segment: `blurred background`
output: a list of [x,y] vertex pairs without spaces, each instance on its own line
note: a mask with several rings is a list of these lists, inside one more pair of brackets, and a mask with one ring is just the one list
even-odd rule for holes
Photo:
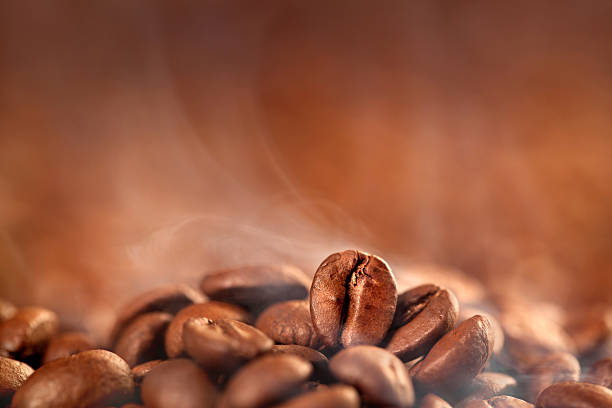
[[107,328],[119,304],[136,293],[169,281],[196,283],[206,271],[228,266],[270,262],[294,262],[311,275],[328,253],[355,246],[387,258],[400,280],[410,279],[412,265],[433,263],[459,269],[495,292],[508,292],[567,305],[612,301],[612,1],[417,2],[191,1],[24,1],[0,2],[0,295],[19,304],[37,303],[57,310],[66,321],[99,333]]

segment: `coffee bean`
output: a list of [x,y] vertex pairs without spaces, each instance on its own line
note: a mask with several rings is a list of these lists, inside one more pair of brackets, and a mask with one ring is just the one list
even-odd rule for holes
[[500,354],[504,346],[505,341],[504,334],[502,327],[497,318],[491,313],[484,310],[484,308],[480,308],[471,306],[462,307],[459,314],[458,321],[460,323],[466,320],[475,315],[480,315],[487,318],[491,324],[495,339],[493,347],[493,354],[496,355]]
[[184,359],[177,359],[163,362],[158,365],[144,378],[141,388],[141,397],[146,408],[170,408],[174,407],[189,408],[211,408],[215,406],[218,392],[204,371],[192,361]]
[[134,386],[129,366],[125,361],[115,354],[104,350],[89,350],[70,356],[51,361],[35,371],[15,394],[12,403],[12,408],[22,408],[45,407],[51,408],[78,407],[87,407],[107,404],[112,400],[125,398],[131,394]]
[[510,394],[514,392],[517,386],[517,381],[512,377],[506,374],[493,372],[485,372],[477,375],[472,381],[470,385],[466,388],[465,392],[467,396],[463,398],[460,402],[456,404],[457,408],[463,407],[467,402],[480,399],[485,400],[497,395],[504,394]]
[[411,380],[401,360],[384,349],[372,346],[355,346],[341,351],[330,360],[330,370],[339,381],[354,386],[359,392],[366,403],[399,407],[411,407],[414,402],[414,393]]
[[258,408],[279,403],[296,394],[301,386],[310,376],[312,372],[312,365],[298,356],[287,354],[276,354],[263,356],[247,364],[230,379],[222,396],[219,408]]
[[355,388],[345,385],[334,385],[306,393],[290,400],[282,404],[274,406],[277,408],[309,408],[313,407],[322,408],[360,408],[360,398]]
[[581,307],[572,312],[566,320],[564,327],[566,331],[571,338],[576,347],[577,354],[583,357],[596,354],[599,349],[612,339],[612,308],[604,306]]
[[86,334],[79,332],[65,332],[54,337],[50,342],[45,351],[43,359],[43,364],[59,358],[65,357],[84,351],[94,349],[93,341]]
[[151,372],[154,368],[163,362],[163,360],[151,360],[134,366],[131,371],[135,383],[140,384],[146,375]]
[[303,299],[307,296],[309,280],[301,270],[295,267],[287,265],[272,265],[268,266],[256,266],[231,269],[214,272],[204,277],[201,284],[202,291],[212,299],[232,303],[251,308],[255,307],[261,308],[271,304],[294,299]]
[[612,391],[602,386],[587,383],[573,382],[565,382],[551,385],[540,393],[536,402],[536,408],[608,408],[612,407]]
[[398,297],[398,305],[396,311],[394,325],[398,328],[392,335],[385,348],[405,361],[413,359],[426,353],[438,339],[453,328],[457,318],[459,306],[455,297],[450,291],[431,284],[427,284],[409,290]]
[[309,303],[304,300],[293,300],[275,304],[266,309],[258,318],[255,325],[277,343],[299,345],[316,348],[321,344],[312,324]]
[[18,309],[17,313],[11,318],[0,323],[0,349],[4,349],[14,355],[25,356],[31,355],[42,351],[52,337],[56,334],[59,324],[57,316],[55,313],[47,309],[38,307],[23,307]]
[[183,333],[183,328],[185,321],[192,317],[205,317],[212,320],[223,319],[230,319],[248,323],[252,320],[249,313],[241,307],[223,302],[209,301],[204,303],[191,305],[186,307],[177,313],[167,329],[165,337],[165,347],[166,353],[169,358],[174,358],[184,354]]
[[0,357],[0,403],[2,403],[4,399],[10,398],[15,391],[19,388],[34,371],[30,366],[22,362],[10,358]]
[[421,400],[419,407],[422,408],[452,408],[450,404],[443,399],[434,394],[429,393],[424,396]]
[[607,358],[599,361],[592,366],[589,372],[585,377],[584,381],[587,382],[600,385],[612,389],[612,358]]
[[340,344],[346,347],[363,344],[368,345],[376,345],[382,341],[393,320],[397,301],[397,292],[395,279],[386,262],[378,257],[354,250],[350,250],[331,255],[323,261],[315,273],[310,292],[310,305],[313,324],[316,331],[323,342],[332,348]]
[[178,284],[173,284],[151,290],[140,295],[132,300],[123,307],[111,332],[110,339],[110,344],[114,345],[120,332],[137,317],[142,314],[153,312],[163,312],[175,314],[182,309],[187,306],[194,303],[201,303],[206,300],[205,296],[196,290],[186,285]]
[[256,328],[247,324],[233,320],[227,319],[212,320],[207,318],[190,318],[184,323],[183,339],[186,352],[205,368],[215,372],[228,372],[235,369],[247,361],[271,349],[274,343],[266,335]]
[[496,396],[488,399],[487,401],[489,405],[493,408],[534,408],[534,405],[525,401],[511,396],[504,395],[502,396]]
[[0,298],[0,322],[9,319],[15,315],[17,311],[17,307],[10,302],[4,299]]
[[550,354],[528,369],[527,373],[529,381],[526,386],[526,391],[525,396],[528,401],[534,402],[541,391],[551,385],[558,382],[573,381],[578,381],[580,374],[580,365],[574,356],[568,353],[560,352]]
[[169,324],[173,317],[171,314],[162,312],[153,312],[140,315],[127,326],[123,329],[118,338],[114,351],[126,361],[132,367],[140,363],[151,360],[165,357],[164,353],[163,340],[165,336],[165,332]]
[[273,354],[279,353],[283,353],[296,355],[308,361],[313,365],[315,378],[326,383],[330,380],[329,363],[328,358],[318,351],[305,346],[295,345],[274,345],[269,352]]
[[480,315],[476,315],[462,323],[450,332],[443,336],[433,347],[423,360],[415,366],[416,370],[413,378],[423,389],[456,389],[466,386],[482,370],[491,354],[493,346],[493,332],[489,321]]

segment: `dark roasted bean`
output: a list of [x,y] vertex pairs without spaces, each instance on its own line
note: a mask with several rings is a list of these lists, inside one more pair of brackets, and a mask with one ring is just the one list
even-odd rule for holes
[[152,369],[163,362],[162,360],[151,360],[135,366],[131,370],[133,377],[135,383],[140,384],[144,378],[148,373],[152,371]]
[[276,354],[263,356],[247,364],[230,379],[222,396],[219,408],[258,408],[279,403],[296,394],[301,386],[310,376],[312,372],[312,365],[298,356],[287,354]]
[[180,284],[176,284],[157,288],[141,294],[132,300],[121,309],[110,335],[110,344],[114,345],[121,331],[137,317],[142,314],[153,312],[164,312],[174,314],[190,304],[204,302],[206,298],[198,291],[186,285]]
[[178,357],[184,353],[183,334],[183,327],[186,320],[193,317],[205,317],[212,320],[223,319],[230,319],[248,323],[252,320],[249,313],[241,307],[223,302],[213,301],[209,301],[204,303],[190,305],[181,310],[174,318],[167,329],[165,339],[165,347],[166,353],[169,358],[174,358]]
[[453,328],[457,319],[459,306],[455,297],[450,291],[429,284],[417,287],[406,292],[399,296],[394,325],[397,327],[385,348],[405,361],[413,359],[426,353],[438,339]]
[[275,406],[275,408],[309,408],[313,407],[322,408],[360,408],[360,398],[355,388],[345,385],[334,385],[309,392],[294,398],[282,404]]
[[282,301],[296,299],[304,299],[308,293],[308,278],[300,269],[287,265],[272,265],[268,266],[255,266],[230,269],[210,273],[203,278],[201,285],[202,291],[212,299],[237,304],[242,306],[259,308]]
[[5,399],[10,397],[26,380],[34,371],[30,366],[22,362],[8,358],[0,357],[0,403]]
[[477,315],[465,321],[440,339],[420,363],[415,366],[415,374],[413,378],[423,389],[456,389],[466,386],[482,370],[491,354],[494,340],[490,322],[484,317]]
[[299,345],[316,348],[321,344],[312,324],[309,303],[304,300],[294,300],[275,304],[266,309],[258,318],[255,325],[277,343]]
[[177,359],[163,362],[156,366],[144,378],[141,388],[141,398],[147,408],[170,408],[174,407],[189,408],[214,408],[217,398],[217,390],[204,371],[192,361],[184,359]]
[[270,351],[270,353],[283,353],[296,355],[308,361],[314,366],[314,377],[320,380],[326,382],[330,379],[329,366],[329,362],[327,357],[318,351],[315,350],[308,347],[296,345],[274,345]]
[[125,361],[115,354],[104,350],[89,350],[74,355],[49,362],[34,372],[15,394],[12,403],[12,408],[22,408],[45,407],[50,408],[79,407],[86,407],[102,405],[116,399],[121,399],[131,395],[134,386],[129,366]]
[[18,309],[17,313],[11,318],[0,323],[0,349],[3,349],[15,355],[26,356],[43,351],[45,346],[57,332],[59,324],[58,319],[56,314],[50,310],[38,307],[23,307]]
[[164,350],[163,341],[166,329],[172,319],[172,315],[164,312],[153,312],[140,315],[127,326],[123,330],[120,334],[116,343],[115,352],[129,363],[128,364],[132,367],[143,362],[164,357]]
[[540,393],[536,402],[536,408],[608,408],[612,407],[612,391],[604,387],[588,383],[572,382],[565,382],[551,385]]
[[66,357],[84,351],[93,349],[94,347],[92,340],[86,334],[79,332],[67,332],[58,335],[51,340],[45,351],[43,359],[43,364],[59,358]]
[[340,344],[346,347],[363,344],[368,345],[376,345],[382,341],[392,323],[397,303],[397,292],[395,279],[387,263],[378,257],[354,250],[350,250],[331,255],[323,261],[315,273],[310,292],[310,302],[311,314],[314,327],[323,342],[332,348]]
[[372,346],[355,346],[341,351],[330,360],[330,370],[335,377],[342,382],[352,385],[357,388],[366,403],[399,407],[411,407],[414,402],[414,393],[411,380],[401,360],[386,350]]
[[219,372],[230,372],[242,364],[258,355],[270,350],[273,345],[273,341],[257,328],[244,323],[228,319],[221,319],[214,321],[207,318],[190,318],[185,322],[183,333],[184,346],[187,353],[208,370]]

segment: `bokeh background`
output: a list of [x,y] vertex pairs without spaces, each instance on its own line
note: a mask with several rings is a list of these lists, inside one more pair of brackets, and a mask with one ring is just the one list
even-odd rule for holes
[[38,303],[59,311],[64,320],[99,334],[108,327],[119,304],[138,292],[166,282],[197,282],[206,271],[222,267],[265,262],[294,262],[311,274],[327,253],[355,246],[384,256],[402,279],[413,264],[432,263],[453,267],[483,282],[490,290],[572,305],[612,300],[612,1],[539,1],[316,2],[294,1],[37,1],[0,1],[0,295],[19,304]]

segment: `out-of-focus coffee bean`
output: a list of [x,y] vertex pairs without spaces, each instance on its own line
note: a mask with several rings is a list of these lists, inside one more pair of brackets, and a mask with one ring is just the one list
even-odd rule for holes
[[201,290],[212,299],[236,304],[250,308],[260,308],[278,302],[295,299],[303,299],[308,295],[309,279],[300,269],[287,265],[272,265],[268,266],[254,266],[223,270],[211,273],[205,276],[201,283]]
[[310,302],[311,314],[314,327],[321,340],[329,346],[334,347],[340,344],[346,347],[363,344],[368,345],[376,345],[382,341],[392,323],[397,303],[397,292],[395,278],[386,262],[376,256],[353,250],[349,250],[331,255],[323,261],[315,273],[310,292]]
[[428,393],[421,400],[419,407],[422,408],[452,408],[450,404],[443,399],[434,394]]
[[162,362],[154,368],[145,376],[141,386],[141,398],[147,408],[170,408],[174,407],[189,408],[211,408],[215,406],[218,393],[205,372],[195,363],[186,359],[176,359]]
[[276,342],[282,344],[291,344],[317,348],[320,343],[313,326],[310,314],[310,307],[308,302],[304,300],[294,300],[275,304],[267,308],[259,317],[256,322],[255,326]]
[[215,372],[230,372],[242,364],[258,355],[270,350],[274,343],[262,332],[256,328],[247,324],[233,320],[227,319],[212,320],[207,318],[190,318],[184,323],[183,336],[184,345],[186,352],[205,368]]
[[612,358],[607,358],[599,361],[594,364],[591,368],[587,375],[585,375],[584,381],[587,382],[603,386],[612,389]]
[[477,375],[472,381],[470,385],[466,388],[465,392],[467,396],[463,398],[460,402],[456,404],[456,408],[464,407],[469,401],[482,399],[485,400],[497,395],[504,394],[510,394],[514,392],[517,386],[517,381],[512,377],[506,374],[493,372],[484,372]]
[[251,316],[246,310],[238,306],[223,302],[213,301],[209,301],[204,303],[190,305],[178,312],[170,324],[166,332],[165,339],[165,345],[166,353],[169,358],[174,358],[178,357],[184,353],[183,334],[183,326],[186,320],[190,318],[206,317],[212,320],[223,319],[230,319],[248,323],[251,321]]
[[3,349],[15,355],[26,356],[42,351],[52,337],[56,334],[59,324],[57,315],[53,312],[47,309],[38,307],[23,307],[18,309],[17,313],[11,318],[0,323],[0,349]]
[[10,358],[0,357],[0,403],[2,403],[4,399],[9,398],[19,388],[34,371],[30,366],[22,362]]
[[107,404],[113,400],[120,400],[132,394],[134,385],[128,364],[116,354],[103,350],[89,350],[74,355],[49,362],[34,372],[15,394],[12,403],[12,408],[22,408],[45,407],[51,408],[78,407],[87,407]]
[[551,385],[540,393],[535,404],[537,408],[608,408],[612,407],[612,391],[604,387],[595,384],[575,382],[565,382]]
[[561,352],[555,352],[545,357],[527,370],[528,380],[526,386],[526,391],[525,396],[528,401],[534,402],[541,391],[552,384],[559,382],[574,381],[578,381],[580,377],[580,364],[572,354]]
[[303,359],[294,355],[286,354],[276,354],[263,356],[249,363],[242,368],[230,379],[222,396],[219,408],[258,408],[280,403],[296,394],[301,386],[310,376],[313,369],[311,364]]
[[393,326],[397,327],[387,344],[385,348],[405,361],[413,359],[426,353],[438,339],[453,328],[457,319],[459,306],[455,297],[450,291],[431,284],[427,284],[412,289],[398,296],[398,302]]
[[423,360],[415,366],[416,371],[413,379],[424,389],[430,390],[443,389],[458,389],[464,387],[471,382],[473,378],[481,372],[492,352],[494,337],[490,322],[484,316],[476,315],[462,323],[450,332],[443,336],[433,347]]
[[490,321],[491,325],[494,335],[495,340],[493,350],[493,354],[498,354],[502,351],[505,342],[503,329],[494,314],[487,312],[483,308],[479,308],[471,306],[465,307],[462,306],[459,314],[458,321],[460,323],[468,319],[472,316],[476,315],[480,315],[485,317]]
[[345,385],[334,385],[309,392],[294,398],[282,404],[274,406],[277,408],[309,408],[313,407],[324,408],[360,408],[360,398],[355,388]]
[[80,332],[65,332],[67,333],[62,333],[52,338],[45,351],[43,359],[43,364],[59,358],[67,357],[80,352],[93,349],[94,347],[93,343],[89,336]]
[[163,312],[175,314],[182,309],[187,306],[194,303],[202,303],[207,299],[203,294],[187,285],[179,284],[173,284],[151,290],[141,294],[123,306],[111,331],[110,340],[110,344],[114,345],[119,335],[127,325],[128,325],[137,317],[142,314],[153,312]]
[[411,407],[414,402],[414,393],[412,383],[401,360],[384,349],[372,346],[354,346],[341,351],[330,360],[330,370],[337,379],[358,389],[364,401],[368,403],[386,406],[405,407]]
[[579,308],[571,313],[566,319],[564,327],[576,346],[576,351],[578,355],[582,357],[595,355],[596,359],[599,350],[608,343],[612,341],[612,308],[604,306],[593,306],[587,307]]
[[10,302],[4,299],[0,298],[0,322],[9,319],[15,315],[17,311],[17,307]]
[[510,396],[505,395],[501,396],[496,396],[488,399],[487,401],[489,405],[493,408],[534,408],[534,405],[526,401]]
[[163,362],[163,360],[151,360],[135,366],[131,370],[134,381],[136,384],[140,384],[146,375],[150,372],[157,366]]
[[126,361],[132,367],[143,362],[164,357],[164,350],[163,341],[166,329],[173,317],[171,314],[162,312],[153,312],[140,315],[129,324],[119,335],[114,351]]

